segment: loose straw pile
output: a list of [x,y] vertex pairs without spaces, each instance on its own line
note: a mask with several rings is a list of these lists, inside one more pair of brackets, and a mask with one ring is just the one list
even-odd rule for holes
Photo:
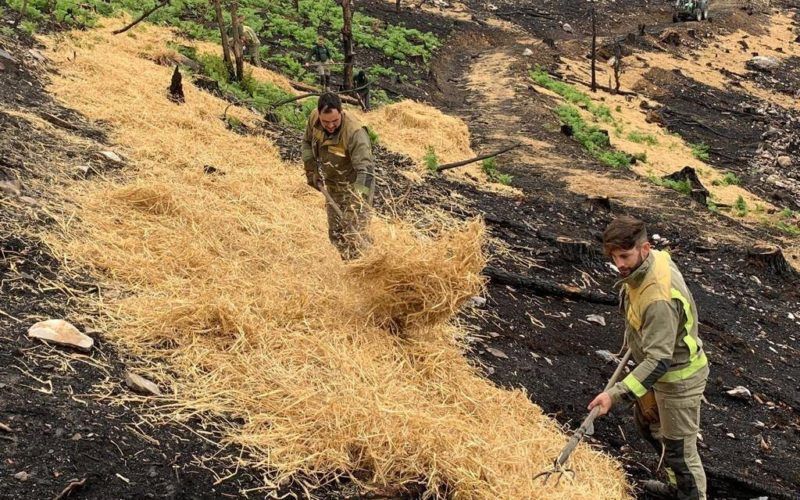
[[[219,117],[227,104],[185,83],[186,105],[175,105],[165,96],[171,70],[140,56],[144,46],[157,50],[175,34],[147,25],[114,37],[106,29],[71,33],[59,43],[50,40],[50,55],[58,67],[49,89],[68,106],[108,126],[117,151],[134,163],[125,181],[78,181],[67,193],[79,205],[75,214],[64,214],[63,231],[50,242],[68,265],[91,267],[106,286],[124,289],[121,297],[99,304],[109,319],[104,327],[113,340],[127,350],[164,368],[151,374],[171,393],[161,409],[173,418],[223,416],[242,423],[224,426],[225,440],[248,450],[247,463],[276,471],[280,481],[299,473],[351,475],[366,487],[406,486],[422,482],[429,494],[474,498],[606,499],[628,497],[628,487],[619,465],[607,456],[582,445],[571,459],[580,480],[545,486],[531,478],[557,455],[567,437],[519,390],[502,390],[480,376],[464,357],[458,330],[447,321],[464,299],[480,290],[482,228],[476,223],[446,227],[436,239],[424,239],[404,226],[378,222],[375,247],[363,261],[346,266],[327,240],[323,199],[306,185],[300,166],[281,163],[276,147],[264,138],[239,136],[227,131]],[[418,333],[407,338],[393,335],[382,327],[394,321]],[[222,174],[204,175],[205,165],[212,165]],[[232,110],[243,121],[253,120],[246,111]]]
[[387,144],[389,148],[414,159],[421,165],[429,147],[433,148],[440,163],[462,160],[475,156],[471,148],[469,131],[464,122],[455,117],[449,116],[435,108],[410,100],[381,107],[363,116],[363,120],[376,131],[381,141]]

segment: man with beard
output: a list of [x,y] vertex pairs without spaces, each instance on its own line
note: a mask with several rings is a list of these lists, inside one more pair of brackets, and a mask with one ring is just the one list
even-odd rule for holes
[[611,389],[596,396],[589,405],[589,409],[600,407],[599,415],[603,415],[619,402],[634,402],[634,419],[641,434],[663,458],[670,485],[648,480],[644,486],[646,490],[666,497],[684,499],[706,499],[706,479],[697,447],[701,400],[709,372],[708,363],[698,335],[698,317],[695,302],[681,274],[667,252],[651,248],[644,222],[625,216],[610,222],[603,235],[604,251],[612,260],[622,277],[621,310],[625,319],[625,340],[637,365],[622,381],[615,384]]
[[344,260],[356,259],[371,241],[366,233],[374,192],[374,161],[370,139],[366,128],[356,116],[343,111],[339,95],[329,92],[321,95],[316,110],[310,115],[302,143],[302,154],[308,185],[329,195],[331,199],[326,205],[329,229],[329,239],[339,251]]

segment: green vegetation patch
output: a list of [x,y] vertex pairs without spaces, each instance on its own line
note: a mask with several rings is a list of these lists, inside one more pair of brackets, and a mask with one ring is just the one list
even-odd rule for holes
[[689,144],[693,156],[697,159],[703,161],[708,161],[710,156],[710,150],[709,146],[701,142],[702,143]]
[[512,175],[499,172],[496,167],[496,161],[494,157],[488,158],[482,161],[481,167],[483,171],[492,182],[496,182],[505,185],[511,185],[513,179]]
[[642,144],[647,144],[653,146],[659,143],[658,139],[652,134],[643,133],[632,131],[627,135],[627,139],[635,143]]
[[692,190],[691,183],[687,180],[679,180],[667,179],[653,175],[648,176],[648,178],[653,184],[671,189],[679,192],[685,195],[690,195]]
[[433,173],[437,172],[439,164],[439,160],[436,154],[434,146],[429,146],[426,148],[426,152],[423,158],[423,162],[428,170]]
[[712,182],[712,185],[717,186],[741,185],[741,179],[734,173],[728,171],[721,179],[717,179]]
[[613,150],[611,146],[609,136],[597,126],[587,123],[582,117],[578,109],[573,106],[564,104],[556,108],[555,113],[563,123],[571,127],[574,139],[582,145],[592,156],[605,165],[615,168],[628,168],[632,162],[632,157],[624,152]]

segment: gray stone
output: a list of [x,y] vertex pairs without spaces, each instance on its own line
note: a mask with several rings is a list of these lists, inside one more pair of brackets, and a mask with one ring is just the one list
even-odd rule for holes
[[594,352],[605,361],[609,363],[618,363],[619,360],[618,360],[616,356],[609,351],[607,350],[598,350]]
[[43,321],[35,324],[28,329],[28,336],[31,338],[37,338],[54,344],[72,347],[85,351],[89,351],[93,346],[94,340],[90,337],[82,333],[70,323],[66,321],[57,319]]
[[161,396],[162,394],[157,385],[151,381],[145,378],[128,371],[125,377],[125,382],[128,387],[137,392],[155,396]]
[[750,390],[743,386],[738,386],[726,392],[727,395],[740,399],[750,399],[752,396]]
[[102,158],[112,162],[115,163],[122,163],[123,159],[116,153],[112,151],[102,151],[98,153]]
[[793,162],[791,157],[785,155],[781,155],[776,159],[777,165],[781,167],[782,168],[788,168],[792,166]]
[[466,301],[466,305],[469,307],[482,307],[486,305],[487,300],[483,297],[477,296],[473,296]]
[[0,59],[5,60],[14,64],[18,64],[17,60],[8,52],[0,48]]
[[526,48],[523,52],[523,56],[529,57],[533,55],[533,51],[529,48]]
[[495,357],[505,359],[509,359],[509,357],[502,351],[498,349],[492,348],[487,348],[486,350]]
[[7,181],[0,181],[0,191],[8,195],[16,196],[20,196],[21,192],[21,186],[19,182],[15,180],[13,181],[9,180]]
[[588,322],[597,324],[601,326],[606,326],[606,322],[604,317],[601,315],[591,314],[586,317],[586,319]]
[[756,56],[749,60],[746,64],[747,68],[757,71],[766,72],[771,72],[777,69],[780,65],[780,61],[774,57],[766,56]]
[[30,476],[27,472],[23,471],[16,473],[13,477],[18,480],[22,482],[24,482],[28,480]]
[[566,23],[565,22],[562,26],[562,28],[565,32],[569,33],[573,33],[574,31],[574,30],[570,24]]

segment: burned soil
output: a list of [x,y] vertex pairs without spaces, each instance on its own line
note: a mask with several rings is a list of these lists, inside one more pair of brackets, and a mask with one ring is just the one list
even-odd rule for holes
[[[598,236],[604,225],[620,213],[642,217],[658,237],[656,248],[668,250],[684,273],[700,310],[701,334],[712,366],[703,413],[701,452],[712,498],[795,498],[800,486],[800,366],[797,337],[800,302],[798,274],[757,270],[747,251],[757,240],[778,243],[775,234],[708,211],[704,206],[666,190],[656,192],[645,207],[631,207],[621,198],[588,197],[571,191],[561,169],[530,164],[535,147],[499,158],[497,166],[514,177],[519,196],[503,196],[434,175],[417,184],[406,180],[398,172],[412,167],[411,160],[378,147],[379,210],[419,211],[435,206],[459,218],[484,217],[491,237],[492,268],[613,298],[616,276],[602,258]],[[32,321],[71,314],[90,318],[94,311],[82,310],[84,297],[103,293],[89,277],[68,275],[32,230],[52,224],[45,212],[52,194],[37,188],[62,176],[109,175],[124,167],[102,158],[105,132],[52,101],[41,89],[29,38],[2,45],[15,58],[0,70],[0,98],[7,107],[25,114],[0,113],[0,180],[16,188],[2,194],[0,325],[3,331],[0,353],[0,421],[11,430],[0,430],[3,442],[1,495],[10,498],[55,497],[74,480],[85,480],[79,498],[238,498],[242,491],[262,486],[262,471],[238,469],[224,459],[239,452],[222,447],[212,429],[178,425],[154,425],[137,415],[148,406],[109,404],[108,399],[124,395],[123,375],[138,362],[118,352],[95,332],[95,352],[89,356],[32,342],[24,334]],[[483,365],[488,378],[505,387],[525,387],[531,399],[567,427],[574,428],[586,414],[586,405],[615,369],[600,351],[616,352],[621,342],[622,321],[615,305],[551,294],[490,278],[486,304],[464,312],[462,319],[470,330],[471,358]],[[479,21],[449,23],[411,9],[401,13],[408,26],[450,33],[421,92],[392,86],[399,94],[427,98],[468,122],[476,151],[490,150],[520,136],[552,145],[552,154],[567,158],[584,173],[626,186],[641,181],[630,171],[609,172],[559,131],[550,98],[519,84],[515,98],[488,108],[467,85],[470,66],[488,51],[506,47],[511,55],[523,53],[515,34],[485,23],[493,16],[517,23],[536,39],[580,39],[562,28],[564,21],[586,35],[585,10],[560,0],[544,7],[538,2],[499,2],[497,12],[485,9],[482,2],[467,2]],[[762,185],[751,161],[768,144],[796,153],[784,117],[793,113],[757,102],[735,91],[719,92],[679,73],[654,70],[647,74],[658,94],[643,94],[660,102],[668,127],[688,140],[711,145],[711,163],[741,174],[749,188],[775,200],[774,190]],[[618,410],[598,423],[592,442],[620,459],[635,481],[654,476],[658,458],[637,435],[627,410]],[[668,8],[644,1],[614,3],[612,22],[600,21],[603,29],[619,35],[639,23],[667,25]],[[299,135],[292,130],[264,123],[287,159],[299,159]],[[381,19],[395,16],[388,2],[367,1],[366,12]],[[531,59],[546,64],[558,59],[559,49],[545,44]],[[61,130],[92,142],[92,148],[80,148],[64,141]],[[346,496],[346,486],[334,485],[315,494],[330,498]],[[577,255],[559,243],[558,236],[586,243]],[[797,79],[791,77],[772,88],[784,94],[796,89]],[[743,400],[727,393],[736,386],[746,386],[752,396]],[[100,400],[93,388],[102,381],[109,391]],[[35,127],[30,113],[56,128]],[[89,167],[78,171],[61,171],[64,163]],[[520,118],[514,122],[497,122],[498,114]],[[516,60],[510,66],[522,73],[527,65]],[[751,77],[765,87],[774,83]],[[300,486],[285,488],[302,494]]]

